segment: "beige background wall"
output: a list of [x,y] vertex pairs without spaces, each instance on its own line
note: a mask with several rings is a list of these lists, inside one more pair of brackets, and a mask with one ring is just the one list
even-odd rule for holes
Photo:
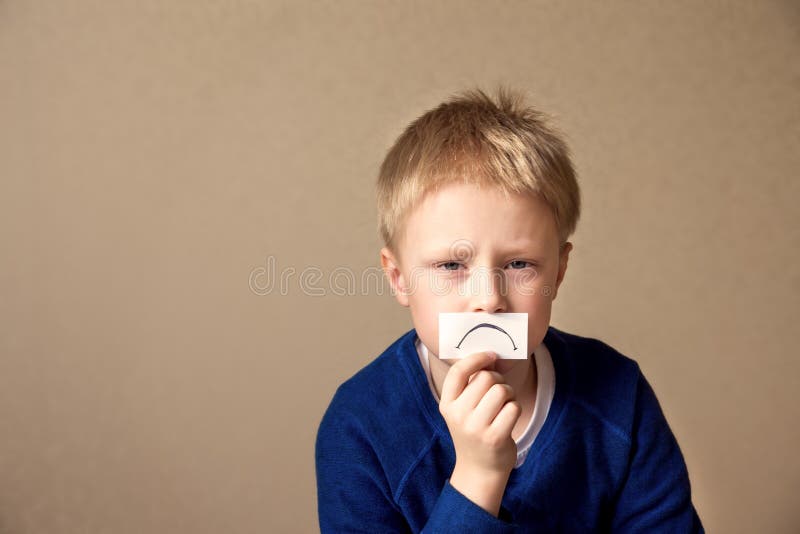
[[[475,85],[489,89],[502,82],[524,89],[569,134],[586,206],[551,324],[568,331],[600,338],[639,361],[654,387],[687,459],[698,512],[710,532],[796,532],[800,525],[798,306],[800,119],[800,9],[795,1],[631,2],[439,2],[73,1],[0,0],[0,533],[199,533],[312,532],[317,529],[313,442],[320,417],[336,387],[411,326],[407,312],[387,294],[358,284],[351,295],[335,295],[327,282],[339,266],[359,273],[379,267],[373,180],[386,149],[409,121],[456,90]],[[284,292],[266,287],[265,269],[296,270]],[[318,267],[321,297],[303,292],[298,275]]]

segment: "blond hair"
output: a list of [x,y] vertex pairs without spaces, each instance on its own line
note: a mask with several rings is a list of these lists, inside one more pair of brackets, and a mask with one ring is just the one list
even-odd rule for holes
[[452,96],[449,100],[426,112],[410,124],[390,148],[380,168],[377,183],[377,204],[379,232],[386,246],[396,252],[405,217],[426,193],[453,182],[495,186],[508,195],[512,193],[537,193],[553,211],[562,247],[575,230],[580,214],[580,192],[568,146],[558,131],[548,124],[549,117],[542,112],[524,104],[522,94],[500,86],[495,101],[479,89],[467,90]]

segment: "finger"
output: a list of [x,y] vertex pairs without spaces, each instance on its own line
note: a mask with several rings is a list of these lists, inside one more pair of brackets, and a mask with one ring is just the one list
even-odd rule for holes
[[513,389],[509,384],[499,383],[491,386],[474,409],[472,416],[474,422],[483,427],[490,426],[506,403],[515,399],[515,393]]
[[494,371],[490,371],[483,369],[474,374],[456,401],[461,405],[471,410],[475,409],[490,389],[496,384],[502,384],[506,382],[505,377],[499,373]]
[[496,435],[504,436],[506,435],[511,436],[513,429],[517,422],[521,414],[521,407],[517,401],[508,401],[502,408],[489,426]]
[[464,389],[468,382],[470,376],[492,362],[495,358],[494,353],[488,352],[479,352],[460,360],[451,366],[446,375],[442,386],[441,401],[450,402],[456,399]]

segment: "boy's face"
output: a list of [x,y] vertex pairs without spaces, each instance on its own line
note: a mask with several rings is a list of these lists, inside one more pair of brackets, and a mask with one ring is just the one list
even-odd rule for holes
[[[454,183],[426,195],[407,217],[403,236],[397,246],[396,255],[385,246],[381,251],[381,261],[399,303],[410,308],[413,324],[422,342],[438,357],[438,317],[440,312],[528,313],[528,356],[542,341],[549,325],[552,302],[563,279],[572,245],[568,243],[560,250],[555,220],[549,207],[537,196],[512,194],[507,200],[499,189]],[[505,362],[498,362],[499,371]]]

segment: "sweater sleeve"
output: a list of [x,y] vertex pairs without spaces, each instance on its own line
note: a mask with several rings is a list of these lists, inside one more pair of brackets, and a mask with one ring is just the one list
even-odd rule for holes
[[[382,466],[369,438],[356,419],[329,408],[319,425],[315,449],[319,525],[322,534],[346,532],[359,533],[405,533],[414,531],[396,503]],[[432,497],[436,499],[431,512],[421,532],[427,534],[464,533],[510,533],[519,531],[505,508],[501,508],[499,517],[494,517],[454,488],[447,479],[442,488],[431,488]]]
[[617,532],[662,532],[703,533],[704,529],[691,500],[690,482],[686,465],[675,437],[669,427],[659,403],[651,386],[640,370],[638,379],[630,458],[628,470],[617,500],[612,531]]
[[515,533],[520,532],[518,525],[514,524],[509,513],[505,508],[501,507],[498,518],[494,516],[470,500],[451,485],[448,479],[422,532],[424,534],[454,533],[497,534]]

